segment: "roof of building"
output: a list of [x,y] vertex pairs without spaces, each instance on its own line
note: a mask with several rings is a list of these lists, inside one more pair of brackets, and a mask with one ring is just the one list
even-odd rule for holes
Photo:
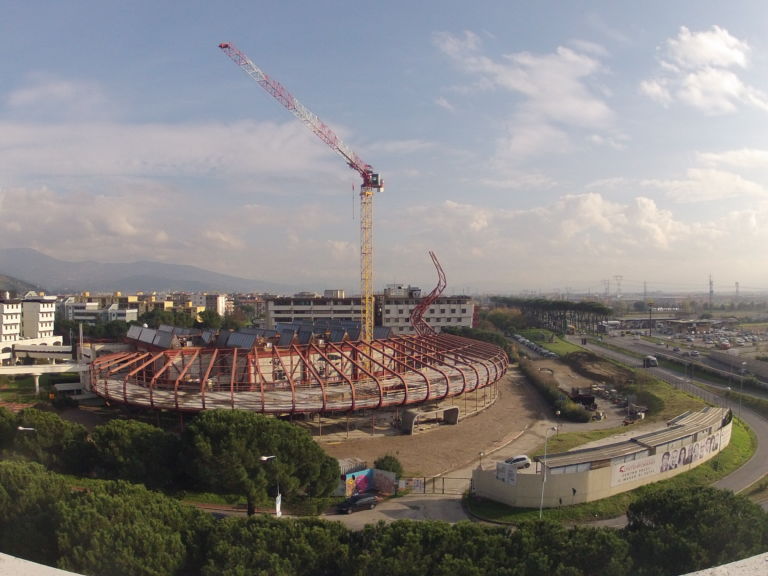
[[[623,441],[593,447],[577,449],[568,452],[546,455],[546,466],[551,469],[567,466],[603,461],[636,453],[643,452],[679,439],[687,437],[714,426],[719,427],[726,418],[729,410],[717,407],[707,407],[697,412],[687,412],[669,421],[665,427],[655,431],[640,434]],[[544,459],[540,457],[536,459],[540,462]]]

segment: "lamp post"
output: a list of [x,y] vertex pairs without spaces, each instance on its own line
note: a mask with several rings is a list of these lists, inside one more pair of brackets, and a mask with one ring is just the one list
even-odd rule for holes
[[[281,517],[281,497],[279,483],[279,476],[277,470],[275,466],[275,470],[276,484],[277,492],[275,500],[275,513],[276,517]],[[267,462],[276,459],[276,455],[262,455],[259,459],[263,462]]]
[[483,451],[479,452],[479,469],[482,470],[483,468],[483,456],[485,455]]
[[746,364],[748,364],[744,361],[741,362],[740,375],[740,381],[739,404],[739,408],[738,415],[741,419],[742,398],[743,394],[743,384],[744,374],[746,370]]
[[36,429],[32,427],[26,427],[18,425],[17,430],[22,431],[31,431],[36,432]]
[[543,509],[543,505],[545,486],[547,475],[547,469],[546,465],[547,455],[548,439],[550,435],[550,432],[557,432],[558,428],[555,426],[548,428],[545,434],[545,442],[544,457],[542,463],[542,479],[541,494],[540,503],[539,518],[542,519]]
[[648,302],[649,318],[648,333],[649,339],[652,335],[652,320],[653,302]]

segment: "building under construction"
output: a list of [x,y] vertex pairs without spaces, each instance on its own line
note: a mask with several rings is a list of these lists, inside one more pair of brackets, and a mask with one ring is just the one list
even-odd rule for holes
[[509,361],[503,349],[489,343],[442,333],[374,339],[369,342],[348,339],[346,331],[312,330],[234,332],[217,336],[212,333],[197,334],[169,327],[156,330],[135,326],[128,332],[136,351],[110,354],[93,359],[90,369],[91,390],[110,402],[158,410],[193,412],[209,409],[238,409],[278,415],[351,413],[355,411],[430,405],[486,389],[504,376]]

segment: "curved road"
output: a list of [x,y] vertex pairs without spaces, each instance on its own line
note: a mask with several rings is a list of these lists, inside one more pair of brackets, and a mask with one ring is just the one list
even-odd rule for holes
[[[381,521],[390,522],[403,519],[420,520],[437,520],[453,523],[470,519],[462,506],[462,496],[458,494],[438,494],[432,495],[411,494],[383,502],[374,510],[358,512],[350,515],[326,515],[326,519],[339,521],[354,530],[362,529],[365,525]],[[752,458],[742,467],[714,484],[717,488],[740,492],[768,474],[768,420],[745,407],[732,407],[735,415],[745,421],[755,432],[758,442],[757,448]],[[544,440],[544,434],[555,422],[541,419],[528,429],[521,430],[516,437],[499,451],[499,456],[491,459],[500,460],[514,454],[527,453],[539,447]],[[696,385],[694,381],[684,379],[674,372],[660,368],[650,368],[656,377],[698,396],[715,405],[723,405],[724,398]],[[632,356],[594,345],[586,345],[587,349],[601,356],[617,360],[629,365],[637,365],[640,361]],[[468,490],[472,469],[477,466],[477,461],[450,472],[445,476],[467,479],[466,486]],[[621,518],[595,523],[608,526],[622,526],[626,522]]]

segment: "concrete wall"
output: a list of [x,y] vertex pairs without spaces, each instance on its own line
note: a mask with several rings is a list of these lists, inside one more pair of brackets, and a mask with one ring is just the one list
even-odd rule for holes
[[[567,473],[548,472],[543,494],[543,507],[547,508],[599,500],[683,473],[713,458],[730,443],[732,421],[724,427],[704,437],[678,442],[670,442],[669,450],[659,449],[656,454],[650,454],[630,461],[592,462],[589,470]],[[508,476],[506,483],[500,470],[473,470],[472,483],[475,495],[515,507],[538,508],[542,500],[542,473],[533,467]],[[674,467],[667,467],[665,454],[679,453],[684,448],[688,454],[696,454],[696,458],[687,458]]]

